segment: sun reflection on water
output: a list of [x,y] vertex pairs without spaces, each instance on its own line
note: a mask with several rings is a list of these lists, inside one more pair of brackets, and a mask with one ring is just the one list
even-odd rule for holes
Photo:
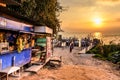
[[95,32],[93,35],[94,38],[101,39],[102,37],[102,33],[98,32]]

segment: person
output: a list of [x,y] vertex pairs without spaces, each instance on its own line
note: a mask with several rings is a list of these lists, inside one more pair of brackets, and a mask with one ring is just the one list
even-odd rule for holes
[[73,40],[70,44],[70,53],[71,53],[74,47],[74,43]]
[[62,49],[64,49],[66,45],[66,42],[64,40],[62,43]]

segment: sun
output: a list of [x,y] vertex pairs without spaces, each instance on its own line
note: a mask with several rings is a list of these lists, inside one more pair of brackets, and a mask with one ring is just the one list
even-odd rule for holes
[[100,18],[94,18],[93,21],[96,25],[101,25],[102,23],[102,19]]
[[103,25],[103,19],[100,17],[96,17],[92,19],[92,21],[94,25],[94,26],[99,27]]

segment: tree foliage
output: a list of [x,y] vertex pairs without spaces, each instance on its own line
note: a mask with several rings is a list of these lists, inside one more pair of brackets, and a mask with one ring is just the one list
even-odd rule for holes
[[58,2],[56,1],[58,0],[22,0],[21,5],[19,6],[7,6],[8,8],[9,9],[16,12],[21,15],[25,17],[29,17],[27,18],[34,20],[32,21],[36,21],[39,25],[45,25],[53,29],[54,33],[57,33],[58,29],[59,31],[60,26],[60,22],[58,18],[59,14],[58,16],[57,14],[63,11],[63,7],[59,5],[61,4]]

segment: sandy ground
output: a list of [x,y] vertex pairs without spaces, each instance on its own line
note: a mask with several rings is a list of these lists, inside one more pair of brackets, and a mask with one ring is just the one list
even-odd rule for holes
[[55,48],[54,51],[54,56],[62,56],[62,67],[55,69],[49,69],[45,68],[40,70],[38,73],[39,74],[33,74],[33,75],[22,78],[21,80],[120,80],[120,72],[119,70],[115,70],[114,65],[111,64],[111,63],[104,61],[99,60],[92,58],[93,54],[78,54],[79,48],[74,48],[73,52],[71,53],[69,53],[69,48],[61,49],[63,48]]

